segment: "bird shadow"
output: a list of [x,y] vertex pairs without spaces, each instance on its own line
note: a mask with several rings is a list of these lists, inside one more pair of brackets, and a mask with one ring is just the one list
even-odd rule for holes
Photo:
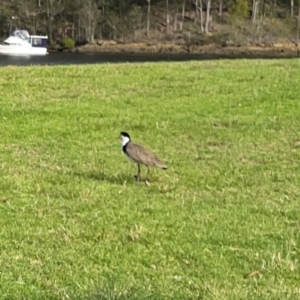
[[[76,171],[69,174],[72,176],[79,177],[77,178],[82,178],[99,182],[109,182],[107,183],[123,186],[128,183],[129,185],[136,186],[142,186],[146,187],[145,183],[144,182],[142,177],[140,182],[138,182],[133,174],[131,175],[126,174],[110,175],[107,174],[102,171]],[[171,187],[160,187],[156,184],[157,182],[153,177],[152,181],[150,178],[149,184],[150,183],[147,187],[148,190],[153,192],[155,190],[162,194],[166,194],[171,192],[175,190]]]
[[130,182],[134,183],[135,181],[134,175],[130,176],[130,175],[121,174],[115,175],[109,175],[101,171],[90,171],[86,172],[73,172],[73,176],[75,176],[91,180],[98,181],[108,182],[114,184],[118,184],[123,185],[125,181],[126,182]]

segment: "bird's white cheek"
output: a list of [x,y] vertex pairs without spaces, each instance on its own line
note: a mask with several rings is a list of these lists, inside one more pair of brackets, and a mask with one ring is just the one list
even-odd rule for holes
[[122,142],[122,147],[126,145],[129,141],[129,138],[127,137],[122,137],[122,141],[121,144]]

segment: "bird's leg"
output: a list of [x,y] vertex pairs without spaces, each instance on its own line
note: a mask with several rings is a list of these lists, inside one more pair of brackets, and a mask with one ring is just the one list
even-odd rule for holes
[[148,181],[148,176],[150,172],[150,169],[148,165],[147,167],[147,171],[145,179],[145,184],[148,186],[150,186],[150,183]]
[[141,165],[137,164],[138,168],[138,172],[137,175],[134,176],[139,183],[140,179],[140,166]]

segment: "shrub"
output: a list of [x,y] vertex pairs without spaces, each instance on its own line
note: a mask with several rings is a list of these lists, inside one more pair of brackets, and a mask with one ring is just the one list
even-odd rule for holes
[[74,48],[75,44],[75,41],[71,38],[65,38],[63,41],[63,46],[66,48],[70,49]]
[[234,0],[232,4],[229,8],[229,13],[235,17],[246,18],[249,16],[249,12],[248,1],[244,0]]

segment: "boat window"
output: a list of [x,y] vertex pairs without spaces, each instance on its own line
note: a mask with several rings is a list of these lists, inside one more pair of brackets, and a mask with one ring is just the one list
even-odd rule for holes
[[42,40],[38,38],[34,38],[32,42],[34,46],[35,45],[40,45],[42,41],[40,41]]
[[31,39],[32,43],[31,41],[33,47],[46,47],[47,45],[47,40],[46,38],[42,38],[32,37]]

